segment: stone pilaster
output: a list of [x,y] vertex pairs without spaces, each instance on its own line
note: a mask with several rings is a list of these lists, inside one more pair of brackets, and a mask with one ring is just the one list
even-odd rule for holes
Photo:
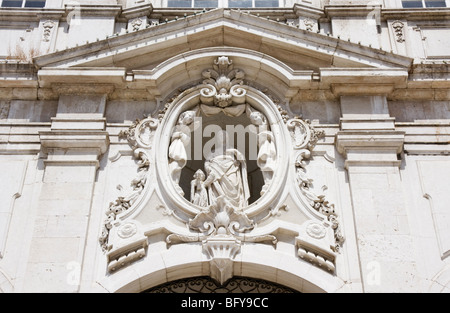
[[[43,157],[44,173],[41,192],[39,198],[25,280],[24,290],[39,290],[45,292],[74,292],[79,290],[80,278],[91,208],[94,187],[100,156],[105,153],[109,145],[109,137],[105,129],[104,113],[107,94],[100,88],[97,94],[79,93],[71,87],[59,89],[60,93],[57,114],[52,120],[51,130],[40,132],[41,152]],[[44,285],[52,289],[44,289],[39,285],[46,280],[52,281]],[[93,88],[84,88],[86,92]]]
[[[403,148],[404,136],[403,132],[395,130],[394,119],[389,116],[386,98],[382,96],[341,96],[341,128],[336,137],[337,150],[346,157],[345,166],[347,170],[350,185],[363,284],[364,292],[398,292],[415,289],[416,285],[411,279],[416,271],[416,266],[411,253],[413,246],[407,216],[404,194],[399,167],[401,166],[400,154]],[[385,286],[400,286],[404,286],[405,290],[388,290]]]

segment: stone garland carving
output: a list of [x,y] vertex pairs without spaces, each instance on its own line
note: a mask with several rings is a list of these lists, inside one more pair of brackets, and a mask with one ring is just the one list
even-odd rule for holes
[[402,43],[405,41],[404,34],[404,25],[402,22],[398,21],[395,21],[392,23],[392,27],[394,31],[396,37],[396,41],[400,43]]
[[[149,117],[142,120],[137,120],[130,126],[128,130],[119,132],[119,137],[126,137],[134,152],[134,156],[138,159],[138,174],[131,182],[132,191],[127,194],[128,195],[118,197],[115,201],[111,202],[107,211],[105,212],[107,217],[103,223],[102,232],[99,241],[103,251],[108,251],[110,248],[108,244],[109,233],[117,216],[118,215],[126,211],[134,204],[141,194],[146,184],[149,167],[149,158],[147,151],[151,146],[154,133],[159,124],[158,120]],[[126,231],[121,233],[124,235],[130,232]]]
[[332,248],[335,252],[339,252],[340,248],[345,240],[344,236],[342,235],[341,231],[335,210],[334,204],[330,204],[328,200],[326,200],[324,195],[316,195],[311,189],[313,180],[307,177],[305,168],[306,164],[306,160],[310,159],[312,150],[319,139],[325,135],[323,131],[317,131],[311,125],[309,120],[303,120],[299,117],[295,117],[287,122],[287,127],[291,134],[292,141],[295,149],[299,151],[295,162],[297,179],[301,193],[304,195],[313,209],[326,216],[331,225],[332,229],[334,230],[335,244]]

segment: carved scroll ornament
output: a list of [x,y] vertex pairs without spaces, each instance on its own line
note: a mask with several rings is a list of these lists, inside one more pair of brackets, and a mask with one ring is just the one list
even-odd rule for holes
[[202,72],[203,82],[206,86],[200,90],[201,98],[202,103],[210,105],[213,104],[216,106],[223,108],[228,107],[234,104],[241,104],[245,102],[246,89],[242,87],[245,74],[242,70],[234,69],[232,62],[227,56],[222,56],[215,59],[213,68],[206,70]]
[[[176,117],[171,117],[173,128],[165,133],[169,137],[166,156],[168,173],[177,192],[167,191],[167,197],[179,197],[184,194],[179,185],[181,172],[186,165],[187,159],[186,148],[191,139],[190,128],[193,124],[193,119],[200,114],[210,116],[222,112],[228,116],[237,117],[246,114],[251,124],[256,127],[258,142],[257,164],[262,173],[264,184],[261,191],[261,197],[268,191],[275,173],[279,165],[279,153],[286,147],[275,140],[286,137],[278,133],[283,132],[290,135],[293,149],[295,153],[295,177],[299,191],[297,197],[303,198],[309,207],[325,217],[328,230],[320,223],[311,223],[306,230],[307,237],[317,240],[326,240],[331,237],[330,225],[334,232],[335,241],[332,249],[337,253],[344,242],[334,205],[328,202],[323,195],[317,195],[313,192],[312,181],[306,174],[306,166],[312,151],[320,138],[324,136],[324,132],[314,129],[309,121],[298,117],[290,118],[287,111],[275,102],[275,113],[281,125],[276,133],[267,116],[246,102],[246,95],[249,90],[243,81],[244,71],[234,68],[232,62],[227,56],[217,57],[213,67],[202,72],[203,83],[192,89],[199,93],[199,103],[183,111]],[[205,157],[204,170],[194,168],[195,174],[191,183],[191,203],[185,201],[184,205],[192,207],[189,213],[179,214],[178,208],[163,203],[159,208],[187,227],[174,230],[166,230],[166,242],[168,246],[185,243],[201,242],[203,251],[210,260],[211,275],[218,281],[223,283],[233,276],[233,264],[235,256],[241,251],[242,244],[246,242],[276,244],[277,239],[272,228],[260,229],[257,223],[280,216],[280,210],[288,211],[285,203],[273,203],[273,207],[265,207],[268,216],[259,215],[256,221],[247,215],[248,199],[248,189],[246,173],[246,160],[230,147],[221,154]],[[104,251],[110,251],[109,233],[115,225],[119,225],[118,238],[130,240],[139,232],[139,227],[130,221],[120,225],[115,223],[119,215],[129,210],[135,205],[146,187],[150,162],[150,152],[155,140],[154,136],[157,129],[180,98],[179,96],[167,102],[157,119],[150,117],[137,121],[127,130],[120,133],[120,137],[126,138],[138,161],[138,176],[131,182],[132,191],[110,203],[99,241]],[[323,264],[329,271],[334,271],[334,256],[299,239],[297,245],[297,255],[316,264]],[[145,254],[146,244],[145,235],[126,256],[114,250],[114,269],[120,257],[135,260]],[[220,191],[221,184],[236,186],[227,192]]]
[[312,186],[313,180],[306,175],[306,161],[310,159],[312,151],[319,139],[325,136],[325,132],[316,130],[311,124],[309,120],[303,120],[299,117],[287,121],[287,127],[290,132],[294,149],[298,150],[295,162],[297,177],[299,188],[302,194],[313,209],[327,217],[327,219],[331,224],[335,234],[335,244],[332,249],[337,252],[339,251],[345,239],[342,234],[334,204],[329,203],[326,199],[324,195],[317,195],[312,190]]
[[142,120],[136,120],[126,131],[122,131],[119,135],[119,137],[125,137],[133,149],[134,155],[137,159],[138,169],[138,173],[131,183],[132,191],[123,196],[119,196],[116,200],[110,203],[106,215],[107,217],[103,223],[101,235],[99,241],[103,251],[108,251],[111,247],[108,243],[109,233],[117,216],[130,209],[142,193],[147,182],[147,175],[149,170],[150,160],[148,152],[151,147],[154,133],[159,124],[158,120],[149,117]]

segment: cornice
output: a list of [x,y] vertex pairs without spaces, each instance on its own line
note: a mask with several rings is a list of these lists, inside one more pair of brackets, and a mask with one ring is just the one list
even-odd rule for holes
[[106,17],[112,17],[117,18],[122,11],[122,5],[85,5],[81,4],[81,5],[77,4],[77,5],[68,4],[64,6],[66,15],[70,13],[75,11],[82,15],[83,17],[87,16]]
[[324,10],[318,8],[303,4],[299,4],[295,3],[293,9],[294,13],[299,17],[302,16],[317,19],[324,17],[325,13]]
[[[366,66],[385,67],[409,67],[412,62],[411,58],[345,41],[338,38],[300,29],[294,25],[290,25],[264,17],[231,9],[217,9],[181,18],[137,31],[121,34],[117,34],[99,41],[42,56],[35,59],[37,67],[54,66],[60,67],[64,64],[75,64],[82,57],[85,61],[87,55],[92,56],[96,50],[95,58],[102,51],[117,57],[116,49],[120,49],[126,53],[130,54],[132,50],[147,46],[149,41],[158,41],[162,40],[169,35],[173,37],[188,36],[187,31],[198,33],[206,32],[210,29],[226,28],[250,31],[254,30],[264,37],[275,37],[281,40],[290,36],[296,43],[298,49],[303,49],[307,53],[313,54],[326,60],[334,60],[339,63],[335,50],[340,56],[348,55],[348,62],[366,62]],[[124,49],[127,45],[130,49]],[[200,28],[204,25],[209,27]]]
[[375,11],[381,11],[381,5],[324,5],[324,11],[327,17],[331,18],[338,17],[359,17],[366,16],[371,13]]
[[370,15],[379,14],[380,20],[391,20],[398,19],[416,21],[425,21],[448,20],[450,16],[450,8],[413,8],[383,9],[381,5],[326,5],[324,8],[324,13],[328,19],[344,17],[350,18],[355,17],[366,17]]
[[[298,17],[293,10],[293,8],[223,8],[223,10],[231,10],[246,13],[258,17],[262,17],[271,20],[277,20],[280,22],[285,23],[287,19],[294,19]],[[218,10],[216,9],[210,9],[188,8],[154,8],[150,18],[159,18],[163,20],[166,18],[171,19],[177,18],[181,19],[185,16],[189,16],[198,15],[212,11]]]
[[146,4],[125,9],[120,13],[119,19],[122,19],[127,20],[139,17],[146,16],[150,16],[154,9],[153,8],[152,4],[148,3],[149,4]]
[[448,20],[450,16],[450,8],[412,8],[410,9],[385,9],[381,10],[381,15],[382,19],[388,20],[399,19],[414,21],[429,21],[444,20]]
[[47,9],[25,8],[0,8],[0,21],[16,22],[37,22],[43,19],[54,19],[58,20],[67,13],[64,9]]

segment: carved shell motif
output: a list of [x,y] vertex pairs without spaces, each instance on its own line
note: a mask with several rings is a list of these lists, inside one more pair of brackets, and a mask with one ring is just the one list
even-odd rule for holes
[[206,210],[200,213],[193,219],[189,221],[190,228],[204,233],[208,236],[214,234],[231,234],[235,235],[250,230],[254,228],[254,223],[249,219],[245,213],[235,210],[235,208],[228,203],[224,197],[219,197],[216,204],[211,206]]
[[201,98],[202,103],[210,105],[214,104],[216,106],[223,108],[236,104],[241,104],[245,102],[246,89],[243,86],[243,80],[245,73],[241,70],[233,68],[232,62],[227,56],[221,56],[216,59],[213,67],[202,72],[203,82],[206,86],[200,90]]

